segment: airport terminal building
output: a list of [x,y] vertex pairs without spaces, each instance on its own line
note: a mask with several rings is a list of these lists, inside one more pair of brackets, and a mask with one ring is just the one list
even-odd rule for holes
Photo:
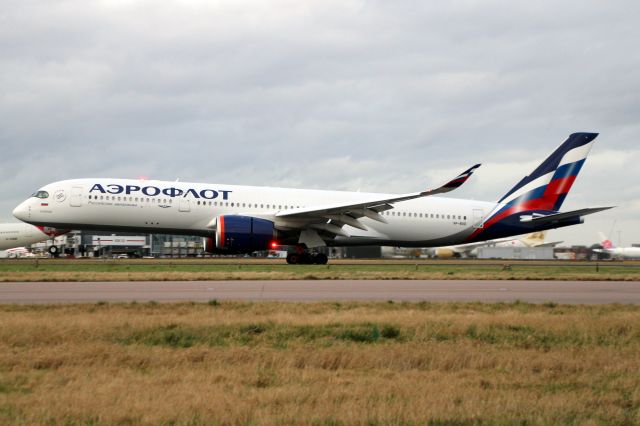
[[160,234],[139,234],[121,233],[117,234],[102,232],[91,232],[73,231],[68,234],[58,237],[54,240],[36,244],[32,247],[34,254],[51,252],[51,247],[55,245],[60,253],[64,253],[68,256],[83,257],[129,257],[133,258],[152,257],[194,257],[203,254],[202,237],[177,236]]

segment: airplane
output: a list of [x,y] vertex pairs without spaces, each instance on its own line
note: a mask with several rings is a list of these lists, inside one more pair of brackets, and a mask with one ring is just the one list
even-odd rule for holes
[[592,251],[599,253],[604,253],[609,255],[614,258],[628,258],[626,259],[640,258],[640,247],[615,247],[611,240],[607,238],[604,234],[600,233],[598,234],[602,240],[601,244],[603,249],[595,249]]
[[25,247],[16,247],[18,248],[13,248],[5,250],[0,250],[0,258],[25,257],[29,256],[33,256],[33,254]]
[[[43,225],[36,226],[24,223],[2,223],[0,226],[0,250],[8,250],[12,249],[23,248],[32,244],[51,239],[69,232],[69,230],[61,230]],[[54,246],[56,251],[51,254],[57,254],[57,247]],[[16,254],[21,251],[14,251]]]
[[46,184],[14,209],[13,214],[18,219],[35,225],[69,229],[177,234],[203,236],[206,253],[248,253],[284,246],[294,246],[296,250],[287,255],[287,263],[327,263],[327,256],[316,251],[318,247],[371,245],[414,247],[432,247],[478,242],[583,223],[583,217],[612,207],[587,208],[566,212],[559,211],[598,133],[574,133],[532,172],[521,180],[496,203],[433,196],[452,191],[466,182],[480,164],[476,164],[445,184],[435,189],[398,195],[388,194],[159,181],[101,178],[65,180]]
[[540,231],[531,233],[519,238],[506,238],[484,241],[484,242],[442,247],[438,247],[431,250],[431,254],[439,258],[466,257],[472,257],[477,255],[478,248],[483,247],[513,247],[517,248],[534,247],[553,247],[563,241],[546,242],[545,240],[547,231]]

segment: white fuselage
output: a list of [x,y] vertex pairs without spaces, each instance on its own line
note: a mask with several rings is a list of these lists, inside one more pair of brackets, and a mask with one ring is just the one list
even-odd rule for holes
[[602,249],[602,251],[608,253],[610,256],[620,258],[640,258],[640,247],[615,247],[617,248]]
[[[79,179],[55,182],[40,189],[49,194],[47,199],[29,198],[14,210],[14,215],[25,222],[68,229],[143,232],[211,236],[215,227],[215,218],[222,215],[239,215],[256,217],[274,221],[276,228],[287,229],[287,221],[276,217],[277,213],[305,207],[366,200],[387,195],[356,192],[293,189],[161,181],[113,179]],[[488,213],[496,207],[496,203],[438,197],[426,197],[393,204],[394,208],[382,213],[385,223],[367,218],[360,219],[368,230],[363,230],[346,225],[344,229],[350,237],[338,236],[331,245],[369,245],[437,246],[462,243]]]
[[29,224],[21,223],[2,223],[0,226],[0,250],[5,250],[20,247],[30,246],[32,244],[50,239],[50,236],[37,227]]

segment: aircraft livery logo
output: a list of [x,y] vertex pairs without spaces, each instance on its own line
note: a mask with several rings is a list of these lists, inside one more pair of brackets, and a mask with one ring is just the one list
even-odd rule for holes
[[64,190],[57,190],[54,195],[54,199],[58,202],[62,202],[66,199],[66,195]]
[[105,194],[124,194],[128,195],[137,194],[141,194],[147,196],[152,196],[163,195],[171,197],[184,197],[191,196],[195,198],[202,198],[211,200],[216,199],[221,196],[223,200],[229,200],[229,194],[233,191],[227,190],[222,190],[204,189],[199,191],[192,188],[184,189],[172,187],[162,189],[154,186],[146,186],[142,187],[135,185],[126,185],[110,184],[104,185],[98,184],[94,184],[89,193],[98,192]]

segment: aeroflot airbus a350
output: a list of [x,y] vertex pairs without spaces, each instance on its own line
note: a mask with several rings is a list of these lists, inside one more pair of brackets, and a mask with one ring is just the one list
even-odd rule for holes
[[519,182],[496,203],[433,196],[451,191],[462,185],[479,165],[475,165],[444,185],[436,189],[400,195],[209,184],[113,179],[80,179],[55,182],[42,187],[13,211],[15,217],[30,224],[66,229],[140,232],[197,235],[205,237],[205,250],[212,253],[244,253],[269,249],[276,245],[295,245],[299,250],[288,255],[288,263],[326,263],[326,256],[307,251],[322,246],[385,245],[412,247],[431,247],[461,244],[523,234],[582,223],[584,216],[610,207],[590,208],[560,213],[560,208],[585,160],[597,133],[574,133],[539,166]]

